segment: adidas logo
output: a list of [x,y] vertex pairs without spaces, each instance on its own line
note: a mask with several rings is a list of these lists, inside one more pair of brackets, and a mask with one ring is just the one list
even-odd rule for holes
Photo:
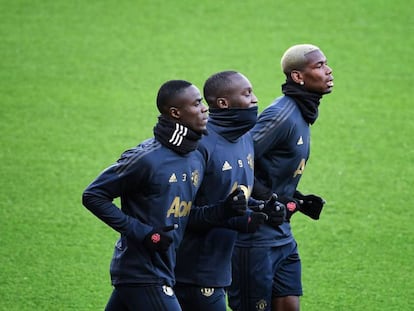
[[223,163],[222,171],[231,170],[232,168],[230,164],[229,165],[228,161],[225,161],[224,165]]
[[169,181],[170,183],[177,182],[177,179],[175,173],[174,173],[170,176]]
[[297,140],[297,145],[302,145],[303,144],[303,140],[302,136],[300,136],[298,142]]

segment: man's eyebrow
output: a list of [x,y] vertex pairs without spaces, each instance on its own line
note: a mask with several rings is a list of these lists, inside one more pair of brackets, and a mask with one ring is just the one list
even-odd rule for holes
[[322,64],[320,65],[327,63],[327,61],[325,58],[324,60],[320,60],[313,63],[312,65],[316,66],[317,65]]
[[247,91],[245,90],[249,91],[253,90],[253,87],[251,86],[247,86],[243,88],[243,91]]

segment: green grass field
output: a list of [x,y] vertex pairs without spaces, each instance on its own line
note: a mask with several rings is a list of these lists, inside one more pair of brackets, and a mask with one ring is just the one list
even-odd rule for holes
[[413,4],[409,1],[362,0],[358,1],[277,1],[273,0],[223,1],[95,1],[22,1],[0,1],[0,132],[1,136],[0,165],[0,310],[102,310],[110,294],[109,264],[117,235],[81,206],[81,193],[88,183],[104,168],[117,159],[121,152],[150,136],[158,114],[155,107],[155,95],[162,82],[177,78],[190,80],[201,88],[205,79],[217,70],[234,69],[244,73],[252,82],[262,110],[279,94],[283,78],[278,59],[289,45],[306,42],[319,45],[327,56],[335,77],[334,92],[323,99],[318,122],[313,126],[311,157],[299,188],[304,192],[314,192],[324,196],[328,203],[320,220],[316,222],[298,215],[292,222],[303,263],[304,296],[301,301],[302,311],[349,310],[412,310],[414,305],[414,200],[412,194],[414,183],[414,151],[412,137],[414,130],[413,86],[414,46]]

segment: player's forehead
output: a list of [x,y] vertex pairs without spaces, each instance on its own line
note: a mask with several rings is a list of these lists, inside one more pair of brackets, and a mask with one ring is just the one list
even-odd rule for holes
[[234,74],[231,78],[231,83],[229,86],[229,91],[236,92],[238,92],[246,90],[250,90],[252,89],[252,85],[251,83],[243,74],[237,73],[238,74]]
[[201,94],[198,88],[194,85],[190,85],[179,93],[177,95],[172,101],[173,104],[177,106],[189,105],[201,99]]
[[327,60],[324,54],[321,50],[315,50],[306,54],[307,65],[314,65],[320,63],[326,63],[327,61]]

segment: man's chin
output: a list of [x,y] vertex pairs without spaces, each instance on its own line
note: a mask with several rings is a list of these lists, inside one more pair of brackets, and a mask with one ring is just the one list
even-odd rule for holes
[[331,93],[333,89],[332,88],[328,88],[329,89],[326,89],[324,93],[321,94],[323,95],[330,94]]

